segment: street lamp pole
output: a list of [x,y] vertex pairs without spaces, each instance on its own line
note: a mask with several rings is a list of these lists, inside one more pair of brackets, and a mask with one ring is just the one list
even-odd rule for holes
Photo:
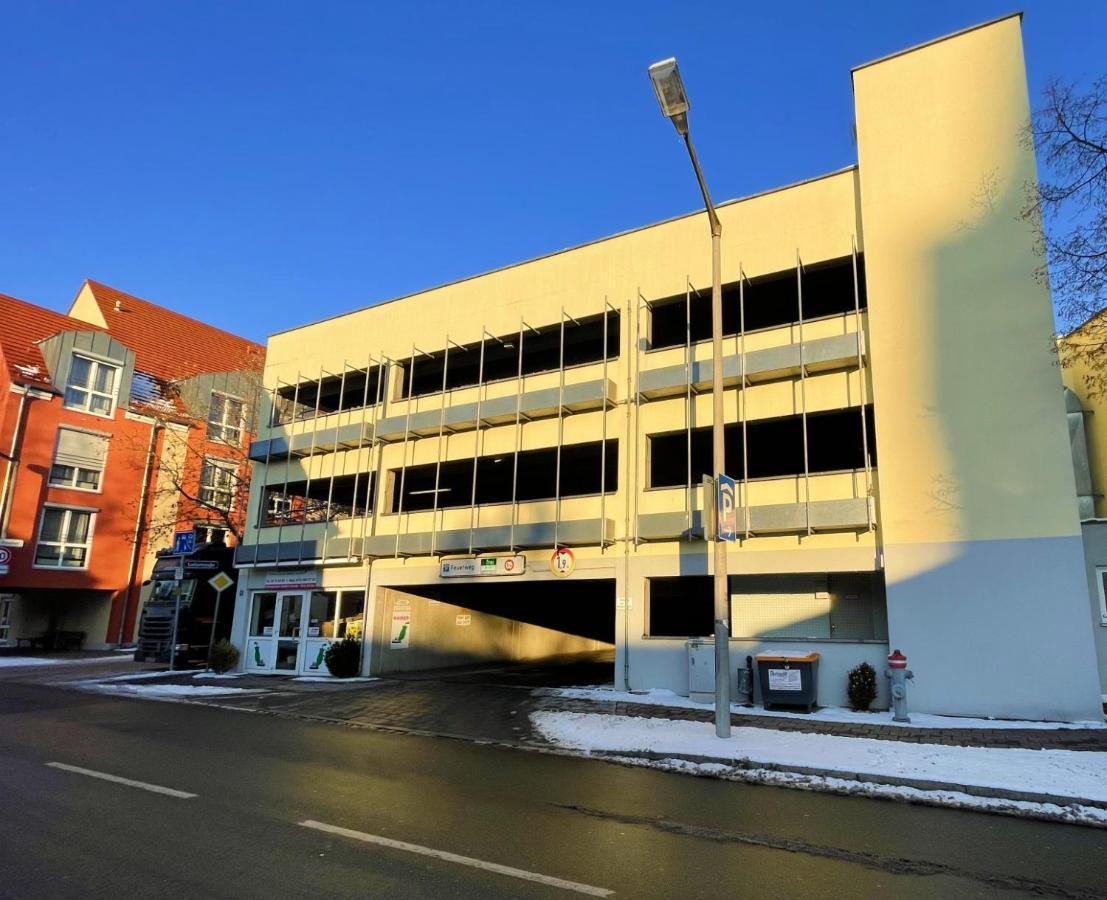
[[[721,245],[722,227],[709,193],[689,131],[687,113],[689,105],[675,57],[650,65],[649,74],[664,115],[671,120],[685,143],[708,213],[712,244],[712,321],[713,481],[717,494],[718,476],[725,474],[725,453],[723,399]],[[716,520],[714,548],[714,639],[715,661],[715,715],[716,735],[721,738],[730,737],[730,662],[729,643],[730,633],[727,561],[727,542],[723,540]]]

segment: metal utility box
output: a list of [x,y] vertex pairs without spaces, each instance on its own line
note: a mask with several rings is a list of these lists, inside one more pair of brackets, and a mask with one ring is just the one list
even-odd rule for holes
[[713,638],[694,638],[686,641],[688,660],[689,698],[692,702],[713,703],[715,696],[715,650]]
[[767,709],[779,706],[804,708],[809,713],[817,705],[817,681],[820,655],[816,652],[804,653],[792,653],[784,652],[777,654],[760,654],[756,659],[762,704]]

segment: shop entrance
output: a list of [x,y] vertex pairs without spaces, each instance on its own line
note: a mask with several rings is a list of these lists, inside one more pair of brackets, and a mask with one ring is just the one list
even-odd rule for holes
[[280,592],[255,592],[252,599],[245,666],[247,672],[280,672],[294,675],[299,669],[301,625],[307,593],[303,591],[290,591]]
[[363,590],[256,591],[252,598],[245,669],[249,672],[329,676],[324,654],[332,643],[345,637],[360,638],[363,623],[365,594]]

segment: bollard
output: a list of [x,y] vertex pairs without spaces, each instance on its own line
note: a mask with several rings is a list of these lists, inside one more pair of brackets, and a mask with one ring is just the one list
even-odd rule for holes
[[907,669],[907,658],[896,648],[887,658],[887,665],[886,676],[890,679],[893,704],[893,721],[903,723],[910,723],[907,706],[907,696],[906,683],[907,679],[913,679],[913,672]]

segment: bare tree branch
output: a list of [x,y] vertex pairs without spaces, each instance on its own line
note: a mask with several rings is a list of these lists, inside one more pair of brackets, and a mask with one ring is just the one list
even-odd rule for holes
[[[1063,365],[1083,364],[1087,367],[1086,383],[1092,397],[1107,392],[1107,322],[1103,321],[1107,302],[1107,75],[1084,87],[1056,80],[1046,87],[1042,105],[1033,115],[1025,139],[1037,148],[1043,171],[1037,188],[1030,191],[1023,219],[1042,228],[1039,247],[1043,259],[1038,278],[1051,286],[1062,336],[1058,339]],[[1072,333],[1080,326],[1081,334]]]

